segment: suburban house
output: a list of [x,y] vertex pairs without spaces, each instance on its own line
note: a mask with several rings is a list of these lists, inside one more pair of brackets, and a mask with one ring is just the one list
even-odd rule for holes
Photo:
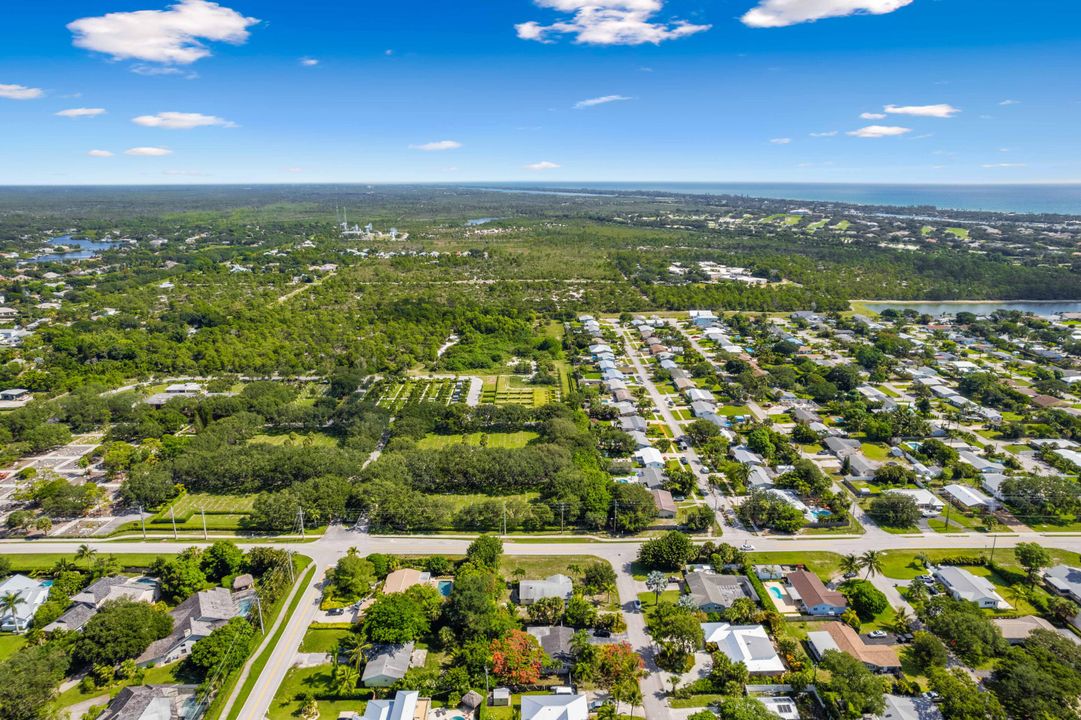
[[941,490],[954,505],[965,510],[986,510],[993,509],[995,502],[978,490],[965,485],[955,484],[945,485]]
[[1006,474],[992,473],[980,475],[980,485],[982,490],[996,500],[1001,501],[1005,500],[1002,490],[1002,485],[1007,479]]
[[654,504],[657,510],[657,517],[664,519],[673,519],[677,516],[678,508],[670,491],[663,489],[651,489]]
[[687,574],[686,581],[687,592],[691,595],[697,608],[706,612],[722,612],[732,605],[735,600],[742,598],[748,598],[758,602],[757,594],[746,577],[739,575],[722,575],[704,572],[692,572]]
[[426,720],[430,704],[430,699],[420,697],[418,691],[406,691],[402,690],[396,692],[394,698],[380,699],[373,699],[368,702],[363,717],[355,714],[349,720],[360,718],[364,720]]
[[790,697],[782,695],[778,696],[759,696],[757,698],[766,708],[772,715],[783,720],[800,720],[801,717],[795,701]]
[[869,480],[873,478],[879,466],[879,464],[867,459],[860,451],[844,456],[847,461],[847,476],[861,480]]
[[385,644],[374,646],[368,655],[364,670],[361,678],[362,684],[366,687],[389,687],[403,678],[411,665],[412,656],[415,646],[413,642],[403,644],[389,645]]
[[776,675],[785,672],[785,667],[762,625],[734,625],[723,623],[703,623],[702,627],[706,646],[713,644],[732,661],[744,663],[751,675]]
[[1011,645],[1023,643],[1034,630],[1045,630],[1062,635],[1076,644],[1081,644],[1081,639],[1071,631],[1057,629],[1048,621],[1041,617],[1031,615],[1012,618],[992,618],[992,623],[998,627],[1004,637]]
[[934,570],[933,574],[936,579],[943,584],[954,599],[975,602],[979,607],[987,609],[1000,610],[1012,608],[996,591],[993,584],[986,578],[974,575],[970,572],[961,568],[945,566]]
[[980,473],[1003,473],[1006,467],[1000,463],[991,461],[977,455],[970,450],[961,450],[959,453],[959,459],[974,468]]
[[809,615],[824,616],[840,616],[847,607],[847,599],[840,592],[828,589],[815,574],[804,570],[797,570],[789,573],[786,577],[789,595],[794,599],[802,612]]
[[843,652],[859,660],[872,671],[881,673],[898,671],[901,666],[900,659],[891,645],[868,645],[854,629],[845,623],[833,621],[821,624],[822,629],[808,633],[808,644],[816,660],[821,660],[826,652],[832,650]]
[[232,593],[227,589],[218,587],[213,589],[200,591],[187,598],[169,613],[173,620],[173,630],[168,636],[152,643],[136,661],[140,667],[170,663],[187,656],[197,641],[208,636],[217,628],[239,614]]
[[645,468],[638,472],[639,481],[648,488],[652,490],[662,488],[666,479],[664,473],[660,470],[656,468]]
[[571,578],[561,574],[555,574],[543,580],[522,580],[519,584],[519,602],[524,605],[529,605],[543,598],[550,597],[557,597],[564,600],[569,599],[573,593],[573,582]]
[[155,602],[158,598],[159,584],[156,579],[146,576],[130,578],[118,575],[99,579],[71,598],[72,605],[56,620],[44,627],[44,632],[51,633],[57,630],[76,631],[81,629],[91,617],[96,614],[103,604],[109,601],[123,599],[138,602]]
[[553,694],[551,695],[522,695],[520,706],[520,720],[587,720],[589,713],[588,701],[585,695],[577,694]]
[[1043,574],[1044,583],[1048,589],[1060,596],[1070,599],[1081,604],[1081,569],[1065,565],[1058,565],[1046,570]]
[[560,666],[555,670],[561,674],[566,673],[573,662],[573,654],[571,646],[571,640],[575,632],[574,628],[563,626],[532,626],[526,628],[526,632],[535,637],[547,656]]
[[849,438],[835,437],[828,437],[823,442],[827,449],[837,457],[842,459],[852,454],[860,452],[861,448],[861,444],[859,440]]
[[389,594],[403,592],[412,586],[419,585],[428,584],[431,578],[430,573],[410,568],[403,568],[389,573],[384,581],[383,594]]
[[945,506],[944,502],[928,490],[920,488],[921,489],[890,489],[885,492],[911,497],[915,502],[917,506],[923,514],[932,516],[940,514],[943,510]]
[[198,705],[196,699],[197,685],[143,685],[124,687],[109,704],[104,713],[98,716],[97,720],[187,720],[195,718]]
[[36,612],[47,600],[51,587],[51,583],[45,584],[21,574],[16,574],[7,578],[0,586],[0,597],[12,594],[17,595],[21,601],[14,611],[5,611],[0,617],[0,630],[11,632],[22,632],[27,630]]
[[650,447],[639,449],[634,454],[636,460],[644,467],[654,467],[659,469],[664,467],[664,459],[661,453],[657,449]]
[[13,388],[0,391],[0,401],[5,402],[21,402],[21,401],[30,399],[30,393],[28,390],[20,388]]
[[885,698],[885,708],[880,715],[875,716],[876,720],[942,720],[942,713],[931,699],[922,696],[912,697],[887,694]]

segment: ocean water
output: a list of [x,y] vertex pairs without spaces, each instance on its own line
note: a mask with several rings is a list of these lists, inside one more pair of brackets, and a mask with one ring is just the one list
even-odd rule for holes
[[932,316],[953,315],[962,312],[968,312],[978,315],[988,315],[997,310],[1015,310],[1045,317],[1070,312],[1081,312],[1081,302],[1066,300],[1060,301],[1033,301],[967,302],[963,301],[945,302],[922,301],[914,302],[864,301],[860,304],[877,313],[889,308],[900,311],[913,310],[920,314],[927,314]]
[[1045,213],[1081,215],[1081,184],[963,185],[850,184],[814,183],[693,183],[671,182],[581,182],[506,183],[490,184],[491,188],[545,190],[562,194],[575,190],[598,191],[649,191],[691,194],[720,195],[738,195],[752,197],[907,207],[930,206],[946,209],[1024,213]]

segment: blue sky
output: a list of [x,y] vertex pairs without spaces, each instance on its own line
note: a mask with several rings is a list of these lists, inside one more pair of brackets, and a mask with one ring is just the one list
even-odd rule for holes
[[7,4],[0,32],[0,184],[128,183],[561,181],[600,180],[902,182],[1081,182],[1081,3],[1064,0],[631,0],[344,1],[220,0],[55,0]]

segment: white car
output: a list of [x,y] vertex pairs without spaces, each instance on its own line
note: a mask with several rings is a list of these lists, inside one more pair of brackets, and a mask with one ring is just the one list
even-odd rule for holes
[[876,639],[886,638],[888,634],[883,630],[877,630],[869,633],[868,637]]
[[745,543],[740,547],[741,551],[746,552],[750,552],[755,550],[755,546],[749,543]]

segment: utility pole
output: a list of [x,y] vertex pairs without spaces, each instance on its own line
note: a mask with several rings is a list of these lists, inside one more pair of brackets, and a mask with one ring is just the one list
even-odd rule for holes
[[503,505],[503,536],[507,536],[507,522],[506,507],[506,503],[504,500]]
[[304,514],[303,507],[298,508],[298,514],[300,534],[302,539],[305,537],[304,518]]
[[174,540],[178,539],[177,527],[176,526],[174,509],[170,506],[170,513],[174,535]]
[[993,539],[991,552],[989,560],[989,565],[993,566],[994,562],[994,558],[995,550],[997,542],[997,535],[993,535]]
[[565,503],[561,502],[560,505],[561,529],[560,533],[563,534],[565,529],[564,520]]
[[949,525],[951,509],[952,509],[952,503],[947,503],[946,508],[946,525],[945,530],[948,534],[950,528]]
[[206,523],[205,516],[205,508],[201,508],[202,525],[203,525],[204,540],[208,540],[208,536]]
[[289,551],[287,558],[287,567],[289,572],[290,580],[290,585],[293,585],[295,583],[294,572],[293,551]]
[[143,513],[143,509],[142,505],[138,505],[138,509],[142,531],[142,536],[144,541],[147,539],[146,534],[145,522],[145,518]]
[[613,500],[613,511],[614,509],[613,518],[613,533],[617,532],[618,522],[618,501]]
[[263,612],[261,602],[261,598],[258,592],[256,592],[255,597],[256,602],[259,615],[260,629],[261,634],[265,635],[265,629],[264,625]]

